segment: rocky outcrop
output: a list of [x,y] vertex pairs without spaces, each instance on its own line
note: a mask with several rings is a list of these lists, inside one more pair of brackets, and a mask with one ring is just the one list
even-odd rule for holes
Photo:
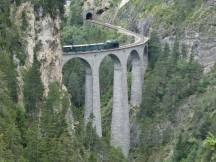
[[25,44],[26,54],[26,61],[25,68],[32,66],[34,54],[36,55],[38,60],[41,64],[41,79],[43,83],[45,90],[45,95],[47,95],[49,90],[49,85],[53,82],[57,82],[61,83],[62,79],[61,64],[62,56],[62,52],[60,40],[60,19],[57,15],[55,19],[48,15],[42,17],[34,11],[34,7],[31,3],[27,2],[21,5],[17,8],[16,15],[16,22],[20,27],[24,25],[23,21],[27,20],[25,28],[22,27],[22,33]]
[[[20,6],[16,8],[15,17],[16,23],[20,28],[20,30],[25,47],[26,60],[24,66],[18,66],[18,73],[19,97],[19,101],[21,104],[24,102],[23,97],[23,87],[24,83],[23,76],[23,72],[22,74],[23,69],[29,69],[32,65],[35,54],[40,64],[41,79],[44,87],[44,96],[47,96],[49,91],[49,84],[56,82],[62,85],[62,49],[60,39],[60,25],[61,21],[59,16],[52,17],[48,14],[44,16],[43,13],[43,9],[40,9],[39,12],[35,12],[34,7],[30,2],[26,2],[21,4]],[[63,85],[61,90],[63,97],[67,97],[69,104],[67,110],[66,116],[65,117],[68,124],[68,132],[72,135],[74,128],[73,121],[74,123],[72,112],[70,108],[71,107],[70,100],[67,93],[67,89]],[[62,106],[61,104],[57,109],[57,111],[62,111]]]
[[59,32],[60,28],[60,20],[58,17],[55,19],[53,19],[49,16],[45,16],[47,17],[42,18],[38,21],[36,21],[35,29],[37,34],[36,37],[36,52],[38,60],[41,62],[41,78],[45,88],[45,94],[47,94],[48,90],[49,84],[53,82],[60,82],[61,84],[62,78],[62,70],[61,66],[62,52],[60,40],[60,36]]
[[[23,24],[23,19],[26,19],[28,22],[23,29],[24,30],[22,34],[24,34],[23,38],[26,44],[25,43],[26,55],[26,66],[28,67],[32,65],[33,61],[34,54],[35,42],[36,37],[35,28],[35,18],[36,20],[34,13],[34,9],[31,3],[24,3],[19,7],[17,8],[16,15],[16,24],[21,27],[21,26],[25,24]],[[25,15],[26,17],[22,16]]]
[[[142,9],[146,2],[147,1],[141,1],[138,6],[134,6],[131,2],[121,9],[119,12],[115,22],[122,23],[121,24],[125,25],[132,30],[141,33],[146,36],[149,35],[152,30],[158,31],[162,43],[167,43],[171,45],[174,43],[177,31],[181,33],[180,36],[180,44],[186,46],[188,53],[188,57],[192,54],[194,54],[196,59],[202,64],[204,68],[204,72],[208,72],[211,68],[216,62],[216,27],[215,0],[207,0],[195,11],[183,21],[179,22],[181,27],[177,29],[174,23],[166,22],[163,21],[158,18],[160,12],[163,13],[166,7],[168,11],[174,4],[172,0],[167,0],[169,1],[163,3],[160,9],[158,5],[155,9],[160,11],[157,11],[146,12]],[[143,16],[139,16],[143,14]],[[125,24],[125,20],[127,23]]]
[[113,18],[114,17],[118,7],[118,3],[111,0],[88,0],[86,1],[85,1],[84,5],[83,9],[84,7],[84,13],[88,11],[89,11],[93,12],[94,16],[92,17],[100,20],[106,20],[106,22],[110,22]]

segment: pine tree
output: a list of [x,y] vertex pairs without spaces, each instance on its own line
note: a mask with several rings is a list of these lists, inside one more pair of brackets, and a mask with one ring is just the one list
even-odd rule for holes
[[162,52],[161,56],[159,57],[160,63],[159,63],[162,69],[163,68],[165,70],[167,70],[169,67],[170,51],[170,49],[169,44],[166,43]]
[[179,43],[179,41],[177,37],[176,40],[175,40],[172,53],[173,61],[174,64],[177,64],[178,59],[179,61],[180,56]]
[[31,116],[32,120],[38,120],[38,115],[43,99],[43,85],[41,79],[40,68],[40,64],[37,59],[35,54],[34,57],[34,61],[32,66],[28,73],[27,73],[25,77],[24,88],[24,95],[26,112]]
[[187,58],[187,52],[188,54],[187,49],[187,48],[185,44],[182,44],[181,53],[182,58],[185,59]]
[[151,69],[153,69],[156,61],[157,61],[158,58],[161,53],[161,46],[159,38],[157,32],[153,31],[151,34],[149,42],[149,65]]

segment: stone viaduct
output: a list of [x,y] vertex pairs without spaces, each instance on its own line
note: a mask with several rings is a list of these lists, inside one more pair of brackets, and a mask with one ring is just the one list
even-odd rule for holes
[[[85,82],[85,107],[84,120],[86,125],[90,119],[91,114],[93,114],[93,127],[95,127],[98,136],[102,137],[101,111],[100,94],[99,72],[100,66],[102,62],[106,56],[110,56],[112,58],[114,65],[113,97],[112,119],[111,124],[111,145],[121,148],[125,156],[127,156],[129,151],[130,143],[130,131],[129,112],[130,106],[140,106],[142,98],[142,94],[144,77],[144,73],[146,69],[148,61],[147,44],[148,38],[146,38],[137,34],[122,28],[118,26],[114,26],[110,24],[105,24],[92,20],[91,22],[96,24],[105,26],[123,34],[135,37],[135,42],[131,44],[122,46],[118,48],[113,49],[103,50],[84,52],[74,53],[70,52],[64,53],[63,58],[63,66],[72,59],[76,58],[80,58],[85,64],[86,69]],[[130,101],[128,101],[128,94],[127,71],[127,64],[129,59],[131,60],[132,68],[132,75],[131,92]],[[90,14],[86,16],[91,16]]]

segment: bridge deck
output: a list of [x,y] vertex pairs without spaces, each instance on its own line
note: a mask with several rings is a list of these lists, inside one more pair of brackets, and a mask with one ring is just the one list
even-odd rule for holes
[[71,55],[84,54],[88,54],[92,53],[90,54],[101,52],[108,52],[117,51],[121,50],[138,46],[145,44],[149,39],[148,37],[145,37],[140,34],[132,32],[132,31],[125,29],[120,26],[116,26],[108,23],[104,23],[94,20],[88,20],[89,22],[99,25],[115,30],[119,33],[129,36],[131,36],[135,38],[135,42],[130,44],[125,45],[121,45],[119,48],[108,49],[98,50],[82,52],[64,52],[64,55]]

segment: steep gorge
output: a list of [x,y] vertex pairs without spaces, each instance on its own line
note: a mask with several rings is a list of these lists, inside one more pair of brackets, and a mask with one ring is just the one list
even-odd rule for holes
[[[216,4],[215,0],[185,0],[181,1],[173,0],[131,0],[118,11],[118,5],[121,1],[107,0],[86,2],[83,7],[81,1],[74,1],[74,6],[71,5],[71,10],[76,9],[74,13],[70,15],[66,23],[62,23],[62,2],[50,0],[38,1],[23,1],[17,0],[13,3],[3,0],[0,4],[0,53],[0,103],[0,161],[11,162],[17,161],[22,162],[46,162],[50,161],[93,162],[99,161],[118,162],[126,162],[120,151],[109,146],[110,130],[110,124],[113,65],[110,59],[106,59],[101,69],[103,130],[104,138],[99,140],[90,123],[85,130],[83,123],[83,81],[84,71],[80,61],[76,61],[64,67],[64,76],[62,76],[61,58],[62,54],[60,38],[60,24],[64,24],[62,35],[63,42],[90,42],[116,38],[126,40],[119,35],[93,26],[82,26],[82,12],[90,8],[96,11],[104,11],[100,14],[97,14],[96,19],[107,22],[112,22],[151,37],[149,44],[149,55],[150,63],[145,78],[143,101],[142,107],[131,109],[131,148],[129,162],[214,162],[216,158],[214,139],[216,135],[215,119],[215,87],[216,35]],[[62,80],[66,81],[67,91],[62,84]],[[113,13],[117,13],[115,18],[113,21]],[[88,33],[89,37],[84,36]]]

